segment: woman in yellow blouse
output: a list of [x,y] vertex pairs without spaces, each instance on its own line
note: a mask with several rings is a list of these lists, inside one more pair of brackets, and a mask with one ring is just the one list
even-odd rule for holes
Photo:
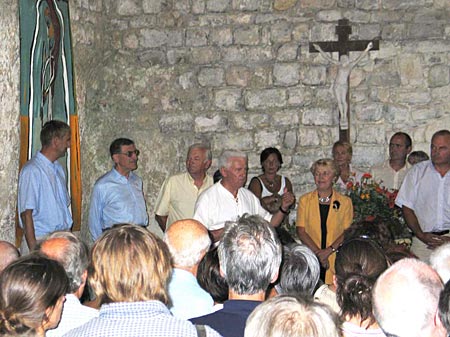
[[343,240],[343,233],[345,229],[349,227],[353,220],[353,206],[350,198],[341,194],[333,189],[333,185],[339,175],[337,167],[332,159],[320,159],[312,165],[311,169],[316,187],[315,190],[304,195],[300,199],[297,214],[297,233],[300,240],[314,252],[318,258],[321,264],[321,277],[327,284],[331,284],[334,271],[335,252]]

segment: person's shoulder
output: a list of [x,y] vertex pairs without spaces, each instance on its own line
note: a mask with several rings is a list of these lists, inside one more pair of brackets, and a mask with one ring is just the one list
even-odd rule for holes
[[309,192],[308,192],[300,196],[300,199],[305,200],[307,200],[313,197],[315,197],[316,192],[317,194],[316,190],[314,190]]

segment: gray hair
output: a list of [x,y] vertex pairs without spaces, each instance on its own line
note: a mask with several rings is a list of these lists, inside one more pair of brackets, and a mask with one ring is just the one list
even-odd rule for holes
[[326,167],[332,170],[333,173],[335,178],[337,178],[339,176],[340,172],[338,167],[333,159],[329,158],[323,158],[318,160],[313,163],[310,169],[310,172],[314,175],[317,168],[318,167]]
[[311,296],[314,292],[316,286],[320,276],[320,265],[316,256],[306,245],[294,244],[290,246],[283,246],[283,259],[280,271],[278,282],[275,286],[275,288],[279,294],[291,294],[301,296]]
[[251,314],[247,320],[244,337],[274,336],[281,337],[295,337],[299,336],[318,337],[339,337],[340,333],[339,328],[340,324],[337,315],[326,305],[299,297],[295,297],[286,295],[279,295],[268,300],[259,305]]
[[223,152],[219,159],[218,167],[219,169],[224,167],[228,168],[230,164],[229,162],[230,158],[243,158],[247,160],[248,158],[246,154],[244,152],[236,150],[227,150]]
[[171,243],[171,237],[170,232],[167,231],[164,236],[164,240],[168,247],[172,258],[173,265],[176,266],[188,267],[192,267],[200,263],[201,260],[205,254],[208,250],[211,244],[211,240],[207,231],[198,234],[195,240],[190,240],[189,245],[182,245],[182,246]]
[[198,149],[205,150],[205,154],[206,160],[212,160],[212,153],[209,145],[202,143],[195,143],[190,146],[189,146],[187,154],[189,155],[190,151],[194,149]]
[[439,295],[443,287],[442,283],[437,273],[427,264],[416,259],[407,258],[399,261],[394,264],[389,268],[380,276],[375,284],[373,291],[373,304],[374,316],[386,335],[395,335],[399,337],[420,337],[433,335],[432,332],[427,335],[428,330],[434,326],[433,321],[438,308]]
[[48,240],[60,238],[66,240],[67,244],[63,247],[61,251],[55,252],[48,257],[59,262],[64,268],[69,279],[69,292],[73,293],[77,291],[83,282],[82,275],[87,270],[89,262],[87,245],[71,232],[65,231],[56,231],[47,236],[43,241],[39,243],[37,250],[46,255],[50,255],[42,251],[42,247]]
[[450,279],[450,243],[446,243],[433,250],[430,256],[430,264],[434,270],[438,273],[442,280],[445,285]]
[[267,221],[257,215],[251,215],[245,214],[236,221],[226,222],[222,240],[219,245],[218,249],[220,265],[230,289],[240,295],[252,295],[266,290],[270,283],[277,274],[279,269],[282,257],[282,252],[281,245],[274,230]]

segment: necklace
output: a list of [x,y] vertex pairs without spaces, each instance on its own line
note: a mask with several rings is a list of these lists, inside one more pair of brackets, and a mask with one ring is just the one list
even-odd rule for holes
[[269,188],[273,188],[276,182],[277,177],[275,176],[274,180],[270,181],[266,176],[265,179]]
[[330,196],[324,197],[320,197],[319,195],[319,202],[322,203],[326,203],[330,202],[332,194],[328,195]]

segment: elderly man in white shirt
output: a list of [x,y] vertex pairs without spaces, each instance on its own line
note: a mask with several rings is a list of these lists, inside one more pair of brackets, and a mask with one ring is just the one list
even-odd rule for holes
[[431,142],[431,161],[425,161],[417,164],[409,171],[404,180],[396,200],[396,204],[402,208],[405,219],[409,227],[413,232],[414,236],[411,250],[423,261],[428,262],[431,250],[441,245],[446,242],[450,242],[449,229],[450,231],[450,130],[440,130],[433,135]]

